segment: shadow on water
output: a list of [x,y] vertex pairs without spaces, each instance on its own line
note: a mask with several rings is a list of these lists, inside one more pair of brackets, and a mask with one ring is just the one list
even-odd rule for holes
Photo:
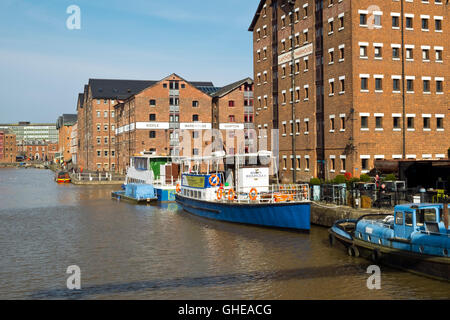
[[31,295],[31,299],[84,299],[90,296],[106,294],[113,294],[146,291],[154,291],[180,288],[213,287],[248,284],[260,282],[279,281],[297,280],[317,278],[323,278],[351,276],[355,276],[355,273],[365,273],[365,270],[355,265],[343,265],[338,267],[334,266],[311,267],[277,271],[258,271],[250,273],[242,273],[201,277],[189,277],[161,280],[144,281],[124,283],[96,285],[92,286],[84,287],[80,290],[57,289],[45,291],[39,291]]

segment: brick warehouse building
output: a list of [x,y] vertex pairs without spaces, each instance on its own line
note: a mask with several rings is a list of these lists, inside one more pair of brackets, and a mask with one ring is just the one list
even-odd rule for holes
[[8,130],[3,130],[5,131],[0,131],[0,162],[7,163],[12,163],[16,162],[17,151],[17,147],[16,136],[12,131]]
[[[117,120],[116,125],[116,140],[118,167],[118,172],[125,172],[131,156],[142,151],[153,152],[158,155],[199,155],[201,147],[204,147],[202,138],[204,130],[211,129],[212,117],[211,109],[212,101],[210,94],[218,90],[211,82],[189,82],[174,73],[148,87],[116,105]],[[184,138],[180,137],[180,130],[188,130],[189,138],[188,144],[183,144],[190,150],[180,150],[180,143]]]
[[132,95],[141,91],[155,82],[153,81],[123,80],[101,79],[90,79],[87,85],[84,86],[84,92],[79,94],[77,103],[78,133],[77,167],[85,172],[92,171],[113,171],[116,169],[115,128],[116,123],[114,107],[117,103],[117,99],[126,99]]
[[72,130],[74,126],[77,122],[77,114],[64,114],[58,118],[56,124],[56,128],[58,131],[59,136],[58,143],[58,153],[60,153],[60,162],[67,162],[72,160],[72,156],[71,147],[72,142],[71,138],[72,134]]
[[253,80],[249,77],[226,86],[220,89],[212,95],[213,99],[212,120],[212,125],[213,129],[220,130],[222,140],[225,150],[228,154],[241,153],[246,153],[258,150],[252,150],[252,146],[256,147],[255,141],[256,133],[254,130],[253,85]]
[[443,159],[449,147],[449,107],[445,89],[445,76],[449,74],[449,50],[445,47],[449,41],[448,2],[436,0],[422,1],[417,0],[405,1],[296,0],[293,6],[287,1],[262,0],[249,29],[254,35],[255,122],[259,129],[279,129],[279,149],[281,174],[284,180],[308,181],[312,176],[330,179],[339,174],[349,172],[357,176],[372,169],[376,159]]

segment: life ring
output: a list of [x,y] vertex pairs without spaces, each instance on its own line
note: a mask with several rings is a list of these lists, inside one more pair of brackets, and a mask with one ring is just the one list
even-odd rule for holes
[[255,201],[256,201],[258,194],[258,192],[256,188],[252,188],[250,191],[249,196],[250,200]]
[[224,190],[223,188],[219,188],[219,190],[217,192],[217,199],[220,200],[221,200],[224,194]]
[[235,197],[235,191],[232,189],[231,188],[228,192],[228,199],[229,201],[233,201]]
[[180,184],[177,184],[176,187],[176,192],[179,193],[181,192],[181,189]]
[[[218,185],[220,181],[219,180],[218,176],[214,174],[215,175],[211,175],[209,179],[209,181],[210,185],[214,187]],[[213,182],[213,179],[215,179],[215,182]]]

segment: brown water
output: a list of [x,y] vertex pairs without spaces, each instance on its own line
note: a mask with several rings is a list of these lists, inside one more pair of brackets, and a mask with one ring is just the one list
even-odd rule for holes
[[[226,299],[450,299],[450,284],[421,277],[397,270],[382,267],[381,290],[369,290],[365,284],[369,276],[366,271],[371,262],[363,259],[348,257],[345,251],[329,247],[327,240],[327,228],[313,227],[309,235],[233,224],[202,219],[183,212],[174,204],[157,207],[137,206],[110,200],[110,193],[114,187],[84,187],[54,184],[52,172],[27,169],[0,169],[0,299]],[[72,264],[81,267],[81,291],[74,293],[66,290],[66,268]]]

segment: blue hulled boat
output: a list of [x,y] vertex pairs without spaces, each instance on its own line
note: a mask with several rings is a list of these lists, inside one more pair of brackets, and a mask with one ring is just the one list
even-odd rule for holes
[[450,280],[450,258],[449,254],[450,244],[450,233],[448,219],[449,204],[407,204],[395,206],[394,215],[381,214],[377,215],[366,215],[358,219],[350,219],[337,221],[329,231],[330,244],[340,243],[344,245],[349,255],[359,257],[370,257],[374,262],[385,264],[423,275],[448,281]]
[[[268,227],[310,231],[310,212],[309,189],[308,185],[289,185],[269,184],[270,169],[269,165],[263,165],[271,156],[267,153],[226,156],[217,156],[193,159],[188,159],[188,170],[182,174],[181,183],[177,188],[176,201],[186,212],[206,218],[223,221]],[[191,163],[197,163],[192,170]]]
[[127,172],[125,183],[122,187],[123,191],[112,192],[112,197],[121,200],[127,200],[139,203],[162,202],[175,202],[176,185],[179,180],[179,157],[163,156],[157,156],[152,154],[142,153],[131,157],[129,166]]

